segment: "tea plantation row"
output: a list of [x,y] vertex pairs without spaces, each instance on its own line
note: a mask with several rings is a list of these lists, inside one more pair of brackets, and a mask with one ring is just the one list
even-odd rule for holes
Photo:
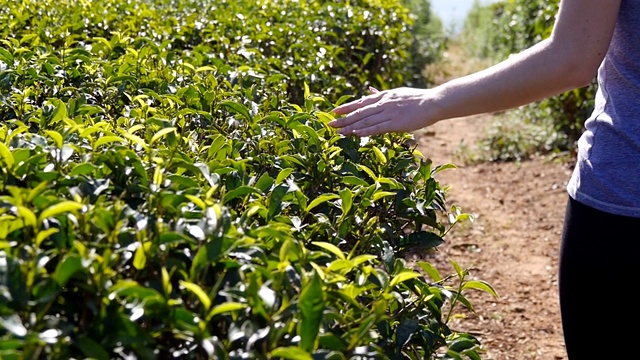
[[255,359],[480,359],[480,342],[471,335],[451,329],[448,323],[457,305],[472,307],[464,295],[474,289],[494,293],[489,284],[468,278],[468,272],[452,261],[454,273],[444,277],[428,262],[418,263],[422,271],[408,267],[402,259],[408,247],[426,251],[440,244],[450,227],[469,216],[446,204],[444,189],[432,176],[449,165],[435,166],[407,143],[411,136],[399,134],[360,139],[340,136],[326,124],[333,119],[330,109],[371,85],[383,88],[412,82],[413,19],[401,1],[340,1],[80,0],[76,1],[28,0],[0,2],[0,202],[0,359],[138,358]]

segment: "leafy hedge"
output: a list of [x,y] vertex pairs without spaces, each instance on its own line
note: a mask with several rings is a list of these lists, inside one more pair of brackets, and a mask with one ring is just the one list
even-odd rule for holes
[[411,37],[407,11],[400,3],[367,1],[349,3],[276,1],[211,2],[202,0],[125,2],[117,0],[62,2],[43,0],[5,3],[0,14],[0,97],[0,358],[79,358],[349,359],[366,358],[395,359],[479,359],[480,342],[468,333],[453,331],[447,323],[458,304],[473,308],[463,294],[472,289],[494,292],[488,284],[468,278],[468,271],[453,263],[455,274],[443,276],[427,262],[418,263],[423,272],[408,267],[402,259],[407,247],[435,248],[452,225],[469,217],[454,207],[447,211],[444,190],[432,175],[451,166],[435,166],[407,144],[408,134],[359,139],[338,135],[326,124],[334,118],[327,110],[370,85],[383,86],[400,85],[410,64],[406,57]]
[[[507,0],[484,6],[476,4],[465,24],[465,32],[477,40],[474,46],[474,54],[482,56],[488,56],[498,60],[503,60],[511,54],[521,51],[550,36],[560,0],[547,1],[515,0]],[[555,125],[555,130],[566,136],[566,140],[556,147],[563,150],[572,149],[583,130],[584,121],[591,115],[594,104],[593,100],[597,89],[595,79],[589,86],[564,93],[531,105],[523,107],[521,115],[531,122],[538,122],[548,119]]]

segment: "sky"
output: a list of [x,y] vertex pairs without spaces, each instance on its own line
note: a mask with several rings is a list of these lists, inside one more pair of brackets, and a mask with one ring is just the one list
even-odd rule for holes
[[[440,17],[443,21],[444,28],[453,32],[460,30],[461,25],[467,13],[471,8],[475,0],[430,0],[432,11]],[[488,4],[500,0],[479,0],[481,4]]]

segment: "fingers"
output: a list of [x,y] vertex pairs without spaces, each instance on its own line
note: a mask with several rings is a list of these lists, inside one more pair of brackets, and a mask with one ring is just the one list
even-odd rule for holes
[[374,103],[380,100],[379,92],[376,90],[375,94],[372,90],[372,95],[367,96],[355,101],[350,102],[339,106],[333,109],[332,112],[339,115],[347,114],[356,110]]
[[352,134],[357,134],[371,128],[375,127],[388,121],[389,119],[388,114],[381,112],[364,117],[338,130],[338,133],[345,135]]
[[331,111],[337,115],[346,115],[343,117],[335,120],[329,123],[330,126],[341,129],[338,132],[344,135],[349,134],[355,134],[369,127],[376,126],[381,123],[386,121],[386,117],[381,114],[383,110],[382,107],[374,105],[382,98],[379,91],[375,88],[370,86],[369,90],[372,94],[357,100],[337,107]]

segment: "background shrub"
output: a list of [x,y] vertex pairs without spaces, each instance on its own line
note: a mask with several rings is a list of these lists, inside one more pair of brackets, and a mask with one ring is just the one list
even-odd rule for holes
[[[466,44],[470,44],[467,48],[474,56],[489,57],[496,61],[500,61],[507,58],[510,54],[517,53],[550,36],[555,19],[559,1],[509,0],[482,6],[477,2],[466,21],[463,30]],[[525,122],[546,124],[553,123],[556,131],[566,140],[558,143],[554,150],[562,150],[573,149],[575,143],[583,131],[583,123],[591,114],[594,105],[593,101],[596,89],[595,79],[589,86],[564,93],[521,108],[517,116],[522,118]],[[543,150],[544,146],[539,149]]]

